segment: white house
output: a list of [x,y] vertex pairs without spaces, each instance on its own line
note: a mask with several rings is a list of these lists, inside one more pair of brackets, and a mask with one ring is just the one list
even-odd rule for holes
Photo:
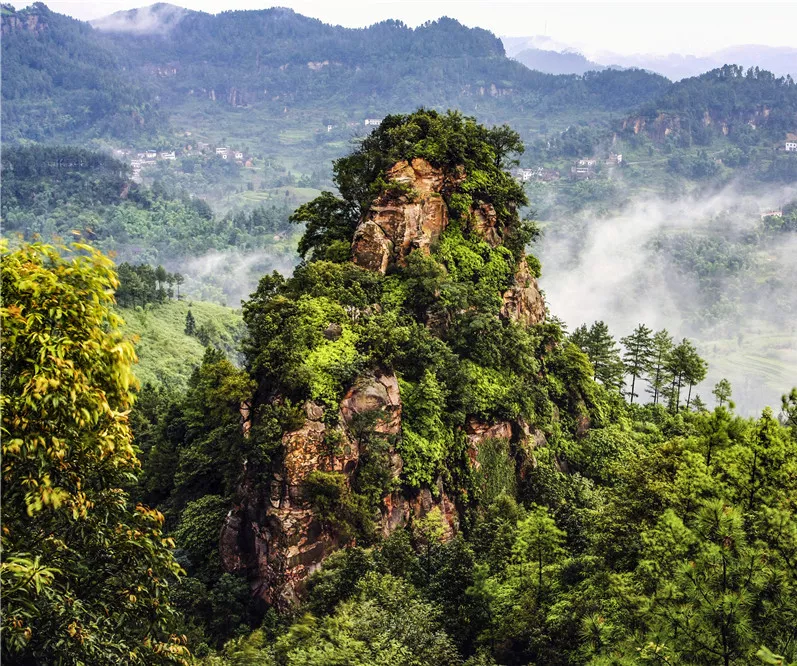
[[164,160],[174,160],[176,159],[175,152],[173,151],[162,151],[160,154],[160,158]]
[[790,152],[797,152],[797,141],[786,141],[784,145],[784,147],[785,151]]
[[367,118],[364,121],[364,125],[367,126],[378,126],[382,123],[382,119]]
[[215,151],[217,155],[223,156],[225,159],[229,149],[226,147],[217,147]]
[[235,151],[235,159],[238,160],[242,160],[243,158],[243,153],[240,151]]

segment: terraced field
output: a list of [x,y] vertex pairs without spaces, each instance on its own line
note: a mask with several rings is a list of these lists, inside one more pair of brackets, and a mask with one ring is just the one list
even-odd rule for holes
[[[742,414],[756,414],[766,405],[771,405],[776,412],[779,408],[781,395],[797,384],[797,337],[793,333],[762,329],[761,332],[749,332],[733,339],[722,339],[700,343],[700,348],[710,365],[709,375],[701,391],[705,400],[711,387],[720,377],[727,377],[733,384],[735,400]],[[758,330],[754,326],[747,330]]]

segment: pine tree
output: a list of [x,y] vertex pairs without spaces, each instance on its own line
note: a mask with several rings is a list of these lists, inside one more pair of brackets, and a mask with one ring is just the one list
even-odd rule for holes
[[180,300],[180,287],[184,282],[184,276],[179,273],[174,273],[174,281],[177,286],[177,299]]
[[189,309],[186,316],[185,327],[185,334],[191,336],[196,335],[197,331],[196,322],[191,310]]
[[653,395],[653,401],[654,405],[658,404],[662,393],[668,382],[667,370],[666,369],[667,360],[673,348],[673,339],[666,329],[663,329],[654,335],[652,341],[653,353],[651,367],[651,375],[648,380],[649,385],[648,392]]
[[667,359],[666,368],[672,377],[670,388],[670,408],[677,413],[680,407],[681,389],[686,385],[690,386],[686,404],[688,410],[691,400],[691,392],[693,387],[705,378],[707,371],[707,363],[700,357],[692,343],[688,339],[684,338],[681,343],[674,348]]
[[722,407],[726,400],[730,400],[732,393],[732,388],[730,382],[724,378],[717,383],[711,393],[717,398],[718,406]]
[[622,338],[621,342],[626,350],[623,356],[624,372],[632,378],[629,394],[630,402],[633,405],[634,398],[639,396],[635,392],[636,380],[649,371],[653,362],[655,352],[653,342],[652,330],[640,323],[630,336]]
[[686,368],[685,376],[685,380],[688,384],[689,388],[686,405],[687,411],[691,403],[691,395],[693,387],[701,382],[705,379],[708,368],[708,364],[696,351],[693,346],[689,358],[689,362]]
[[603,321],[596,321],[588,330],[584,324],[576,329],[570,337],[571,341],[585,352],[593,366],[594,378],[607,387],[619,390],[623,384],[623,376],[624,368],[617,343],[609,332],[608,327]]

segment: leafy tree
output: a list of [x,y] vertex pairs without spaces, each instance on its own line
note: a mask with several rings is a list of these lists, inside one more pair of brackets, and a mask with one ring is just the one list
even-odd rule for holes
[[275,651],[277,664],[304,664],[321,666],[346,665],[365,666],[376,663],[435,664],[456,666],[461,659],[453,643],[440,625],[441,609],[428,602],[409,584],[388,574],[369,573],[358,584],[356,597],[339,605],[333,615],[321,620],[307,614],[277,641]]
[[626,348],[623,357],[623,361],[626,375],[631,375],[632,380],[629,395],[631,405],[637,395],[635,391],[636,380],[649,371],[655,355],[653,339],[653,331],[643,324],[639,324],[632,334],[621,339],[621,343]]
[[124,488],[133,483],[138,466],[127,417],[132,402],[134,350],[120,333],[121,320],[111,311],[113,289],[118,285],[110,260],[88,246],[77,244],[59,249],[34,243],[11,251],[2,246],[3,344],[2,444],[3,586],[3,659],[17,663],[113,663],[133,660],[148,663],[187,663],[189,651],[172,632],[176,622],[167,592],[180,572],[162,532],[163,515],[142,505],[133,506]]
[[534,574],[537,584],[537,596],[544,595],[543,574],[546,566],[550,565],[562,554],[565,535],[563,531],[559,529],[544,507],[534,506],[530,510],[527,516],[518,523],[517,535],[513,550],[516,560],[521,566],[530,565],[535,569]]

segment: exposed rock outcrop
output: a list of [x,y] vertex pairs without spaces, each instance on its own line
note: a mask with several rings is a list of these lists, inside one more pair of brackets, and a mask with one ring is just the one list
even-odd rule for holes
[[486,423],[470,416],[466,422],[465,431],[468,443],[467,454],[469,458],[471,466],[477,469],[481,466],[478,460],[479,449],[481,444],[488,439],[503,439],[510,440],[512,436],[512,426],[510,422],[506,421],[501,421],[497,423]]
[[[282,436],[283,455],[274,465],[268,482],[264,487],[248,477],[240,491],[242,502],[226,517],[220,538],[221,561],[227,571],[246,573],[251,583],[253,594],[267,603],[283,608],[291,607],[298,599],[307,576],[317,569],[330,552],[344,545],[334,531],[318,520],[303,493],[303,484],[314,470],[343,472],[349,480],[359,463],[360,447],[351,430],[358,416],[376,412],[378,417],[372,429],[387,436],[401,434],[401,404],[397,378],[392,372],[359,377],[341,402],[338,423],[333,429],[335,436],[330,438],[330,428],[324,423],[324,409],[310,401],[305,406],[305,420],[301,427]],[[445,520],[447,536],[453,535],[458,526],[457,511],[439,482],[436,494],[425,488],[410,498],[398,490],[385,497],[379,525],[384,536],[439,507]],[[401,458],[394,450],[389,453],[392,475],[399,477],[402,467]]]
[[374,201],[355,232],[352,249],[352,261],[359,266],[384,273],[391,264],[403,265],[411,251],[417,248],[428,253],[431,245],[438,240],[448,223],[448,212],[442,194],[446,188],[456,183],[456,178],[451,178],[440,169],[433,166],[423,158],[414,158],[411,163],[400,161],[387,172],[387,180],[396,186],[388,189]]
[[471,214],[471,230],[481,237],[493,247],[497,247],[502,241],[503,229],[500,230],[496,212],[492,204],[482,203],[472,207]]
[[[402,405],[397,377],[386,369],[359,377],[342,397],[335,419],[311,401],[305,404],[305,419],[300,428],[283,434],[280,458],[274,461],[264,480],[247,473],[240,491],[241,503],[227,516],[221,536],[221,557],[226,570],[247,573],[254,594],[265,602],[283,608],[292,606],[301,595],[303,583],[330,552],[347,544],[342,536],[315,515],[305,493],[306,480],[313,471],[340,472],[350,485],[360,462],[361,445],[357,438],[363,427],[384,436],[389,443],[389,469],[394,479],[400,478],[404,462],[392,446],[402,435]],[[420,158],[396,163],[385,175],[389,185],[364,214],[352,240],[352,261],[358,266],[385,274],[391,266],[404,266],[413,249],[428,253],[450,222],[446,199],[464,180],[463,170],[447,172]],[[450,538],[458,528],[459,512],[439,478],[434,485],[411,492],[404,488],[384,496],[377,527],[385,537],[438,508],[444,522],[444,538]],[[529,325],[543,321],[546,306],[525,258],[520,259],[512,285],[503,295],[501,317]],[[486,423],[470,417],[465,425],[470,463],[477,468],[479,447],[486,439],[505,439],[526,454],[545,437],[524,424],[505,421]],[[506,234],[492,204],[477,201],[464,221],[470,233],[484,239],[493,248],[501,244]],[[340,324],[329,324],[322,333],[329,340],[338,340],[342,331]],[[436,321],[434,311],[427,312],[427,326],[445,328],[446,321]],[[362,315],[358,310],[349,314],[354,317]]]
[[519,263],[514,279],[514,285],[503,294],[503,301],[501,312],[503,317],[516,321],[528,326],[542,322],[545,316],[545,305],[544,300],[539,290],[536,278],[532,275],[525,257]]

